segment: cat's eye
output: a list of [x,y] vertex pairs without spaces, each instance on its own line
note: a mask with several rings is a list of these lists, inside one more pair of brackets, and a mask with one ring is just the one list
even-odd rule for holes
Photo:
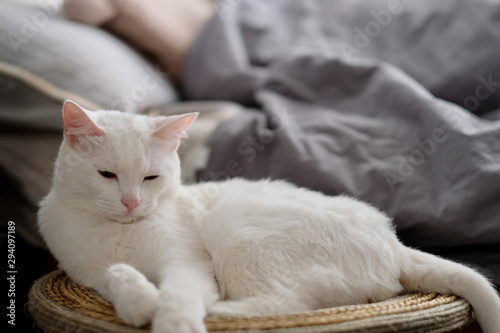
[[115,178],[117,177],[116,174],[113,173],[108,171],[103,170],[99,170],[99,172],[103,177],[108,178]]
[[153,180],[157,178],[159,176],[157,175],[150,175],[152,176],[148,176],[143,179],[145,180]]

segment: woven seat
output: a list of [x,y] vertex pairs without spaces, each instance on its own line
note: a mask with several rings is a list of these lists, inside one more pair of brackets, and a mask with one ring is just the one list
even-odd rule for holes
[[[243,318],[222,318],[210,317],[205,320],[208,330],[215,332],[291,332],[295,333],[316,332],[420,332],[448,332],[465,326],[472,321],[470,303],[456,296],[431,293],[410,293],[383,302],[363,305],[346,306],[285,316],[278,316]],[[149,327],[135,328],[127,326],[117,317],[112,304],[102,298],[94,291],[81,286],[73,282],[61,271],[55,271],[43,277],[35,282],[29,294],[29,309],[38,326],[48,333],[71,332],[128,332],[143,333],[149,331]]]

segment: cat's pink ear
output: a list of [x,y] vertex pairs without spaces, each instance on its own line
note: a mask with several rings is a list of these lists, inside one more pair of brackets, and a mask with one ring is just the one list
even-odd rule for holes
[[180,144],[181,140],[185,133],[187,129],[191,124],[197,117],[199,113],[189,113],[184,115],[164,117],[160,117],[156,123],[156,127],[155,129],[154,136],[162,140],[164,140],[170,143],[170,149],[177,150]]
[[67,99],[64,104],[63,109],[64,131],[65,137],[69,140],[70,145],[74,145],[78,141],[80,137],[91,136],[101,136],[105,134],[92,120],[86,112],[91,112],[85,110],[77,104]]

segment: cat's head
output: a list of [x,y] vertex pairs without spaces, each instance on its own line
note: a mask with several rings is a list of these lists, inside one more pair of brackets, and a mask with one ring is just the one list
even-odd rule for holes
[[197,117],[197,113],[166,117],[152,117],[128,114],[116,111],[89,111],[70,101],[66,101],[63,108],[64,130],[64,138],[56,165],[54,185],[67,204],[77,207],[96,217],[123,223],[129,223],[140,220],[152,212],[162,200],[166,200],[173,195],[180,185],[180,164],[177,152],[181,140],[187,128]]

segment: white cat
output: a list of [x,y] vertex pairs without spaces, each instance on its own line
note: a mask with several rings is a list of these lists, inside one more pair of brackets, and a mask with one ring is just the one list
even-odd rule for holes
[[153,332],[197,333],[206,332],[203,321],[206,314],[241,315],[261,315],[286,314],[342,305],[381,301],[394,296],[404,290],[434,291],[461,295],[472,304],[479,322],[486,333],[500,333],[500,299],[488,281],[470,268],[404,246],[397,240],[389,217],[369,205],[344,196],[330,197],[280,181],[249,181],[238,179],[185,186],[180,183],[180,167],[177,150],[186,128],[195,120],[196,114],[156,118],[110,111],[87,111],[68,100],[63,107],[65,135],[56,164],[52,190],[42,202],[39,214],[39,228],[48,246],[68,275],[78,283],[94,288],[113,303],[120,318],[129,325],[140,326],[152,321]]

